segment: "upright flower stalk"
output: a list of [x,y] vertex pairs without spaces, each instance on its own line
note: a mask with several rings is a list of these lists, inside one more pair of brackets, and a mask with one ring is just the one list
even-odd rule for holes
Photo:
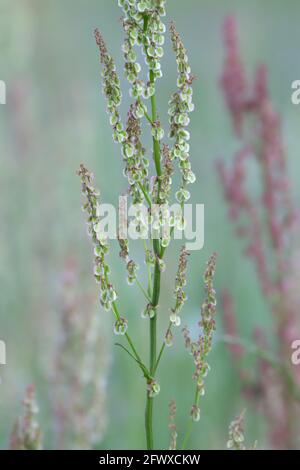
[[[269,381],[269,389],[277,390],[276,405],[274,400],[273,412],[268,411],[267,420],[270,426],[270,440],[273,447],[294,448],[298,428],[295,417],[295,401],[293,396],[294,384],[299,385],[299,374],[290,366],[290,351],[292,342],[297,338],[298,325],[299,297],[294,302],[293,293],[295,287],[293,261],[295,254],[294,235],[296,212],[292,201],[281,132],[280,117],[275,111],[268,92],[267,76],[265,66],[258,66],[251,86],[247,80],[240,55],[234,16],[225,18],[223,31],[225,48],[225,61],[221,79],[221,83],[225,99],[233,124],[234,131],[240,143],[240,148],[235,155],[230,168],[221,160],[218,167],[221,182],[224,188],[224,195],[229,207],[229,215],[236,227],[237,235],[245,241],[245,255],[250,257],[255,265],[262,292],[274,315],[275,328],[279,344],[279,361],[285,365],[287,373],[274,372],[273,376]],[[257,165],[261,179],[261,192],[258,198],[251,194],[247,182],[248,175],[247,166],[252,160]],[[225,325],[229,334],[235,330],[230,294],[227,292],[223,298],[226,315]],[[232,354],[238,359],[242,354],[238,345],[231,345]],[[261,386],[265,399],[270,402],[265,381]],[[280,436],[273,432],[280,421]],[[269,403],[263,410],[270,410]],[[280,415],[280,419],[272,419],[272,413],[274,418]]]
[[41,429],[37,420],[37,416],[39,412],[39,409],[36,402],[35,388],[32,384],[27,389],[22,403],[23,405],[23,414],[17,420],[14,425],[10,440],[10,450],[43,450],[43,438]]
[[[184,204],[191,197],[187,187],[196,179],[191,167],[189,156],[190,151],[189,114],[194,110],[192,84],[194,77],[189,66],[187,52],[173,22],[170,27],[170,35],[178,67],[177,91],[173,94],[169,103],[169,136],[173,144],[165,142],[167,134],[162,127],[157,107],[156,92],[158,81],[162,76],[161,60],[163,56],[166,28],[162,20],[165,15],[165,0],[118,0],[124,15],[122,21],[125,37],[122,49],[125,63],[125,74],[130,86],[131,103],[127,115],[127,123],[123,124],[119,109],[122,98],[122,94],[114,60],[110,55],[99,29],[95,31],[96,43],[99,49],[102,69],[103,92],[107,101],[107,109],[113,132],[113,140],[120,145],[124,166],[124,175],[128,182],[128,193],[136,210],[132,225],[144,244],[144,253],[149,284],[145,286],[139,281],[139,267],[130,255],[129,241],[124,234],[119,233],[120,256],[126,264],[128,284],[138,286],[147,302],[142,312],[142,318],[149,323],[149,357],[147,365],[138,352],[138,348],[129,335],[132,316],[130,312],[125,316],[120,307],[117,291],[112,282],[108,261],[109,242],[102,232],[100,215],[99,192],[93,187],[93,175],[82,164],[79,170],[85,202],[83,207],[87,215],[88,232],[94,245],[94,275],[99,286],[100,302],[104,309],[112,312],[115,318],[114,333],[126,338],[127,346],[117,343],[138,365],[145,379],[146,391],[145,425],[147,448],[154,449],[153,416],[154,400],[161,390],[157,377],[158,368],[166,346],[171,346],[173,342],[173,328],[180,325],[180,312],[186,300],[185,290],[188,253],[184,246],[181,250],[175,284],[175,304],[170,306],[170,322],[158,352],[157,347],[157,327],[162,275],[166,267],[164,257],[175,229],[183,230],[185,225],[183,210]],[[214,272],[215,256],[209,262],[205,278],[208,299],[203,307],[201,325],[205,335],[198,345],[204,355],[211,346],[208,337],[211,333],[214,296],[211,281]],[[148,126],[152,140],[152,150],[146,149],[142,142],[142,125]],[[170,407],[172,441],[171,448],[176,447],[177,433],[174,422],[175,404]],[[176,166],[181,175],[181,186],[173,191],[173,176]],[[145,59],[146,73],[142,74],[142,66],[137,60],[139,48]],[[206,366],[197,362],[197,387]],[[179,211],[170,214],[169,207],[173,200],[178,202]],[[151,245],[146,241],[149,222],[152,222]],[[142,205],[147,205],[146,213],[142,209]],[[152,152],[153,165],[150,157]]]
[[107,424],[106,399],[107,379],[109,362],[109,347],[103,319],[99,317],[95,302],[95,295],[90,291],[82,292],[80,288],[80,276],[74,258],[68,257],[65,263],[62,275],[61,290],[59,301],[60,333],[55,355],[51,394],[55,433],[55,445],[57,449],[82,450],[89,450],[102,440]]
[[187,431],[183,443],[183,448],[186,448],[192,429],[192,423],[200,420],[201,413],[199,403],[200,399],[205,393],[205,379],[210,369],[207,358],[212,348],[213,333],[216,329],[215,316],[217,303],[216,296],[216,292],[213,285],[216,267],[217,254],[215,252],[207,262],[207,266],[204,275],[204,281],[206,297],[201,307],[201,318],[199,322],[200,332],[197,341],[192,341],[187,327],[183,327],[183,334],[186,348],[192,356],[195,364],[195,371],[193,375],[196,385],[195,397],[190,412],[190,419]]

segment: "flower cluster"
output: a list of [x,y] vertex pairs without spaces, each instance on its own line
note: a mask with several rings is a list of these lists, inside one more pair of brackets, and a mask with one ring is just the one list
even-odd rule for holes
[[177,408],[174,400],[172,400],[169,404],[169,427],[171,440],[170,443],[169,450],[176,450],[177,446],[177,436],[178,438],[177,428],[175,422]]
[[206,297],[201,309],[201,319],[199,323],[201,330],[198,340],[196,342],[192,342],[190,338],[189,332],[186,327],[183,330],[184,337],[186,346],[190,351],[193,357],[196,368],[193,378],[197,381],[196,399],[191,409],[191,416],[194,421],[198,421],[200,418],[200,408],[198,402],[198,397],[205,394],[204,384],[204,380],[210,368],[206,359],[211,350],[212,344],[212,336],[215,329],[215,324],[214,315],[216,311],[216,293],[213,286],[213,282],[215,273],[217,256],[215,252],[208,260],[204,278]]
[[88,226],[88,233],[92,239],[94,246],[94,253],[95,257],[94,262],[94,274],[96,282],[100,284],[100,302],[106,311],[110,311],[114,302],[117,298],[117,294],[113,286],[109,280],[109,267],[105,259],[108,252],[108,244],[102,233],[99,214],[99,204],[97,200],[99,193],[92,185],[94,177],[81,163],[78,173],[81,179],[82,185],[82,192],[86,199],[83,209],[87,212],[88,218],[87,222]]
[[118,110],[121,100],[121,96],[120,81],[117,75],[115,64],[112,58],[108,53],[105,43],[99,31],[96,29],[95,34],[96,42],[100,51],[100,60],[103,66],[103,92],[107,100],[110,117],[110,122],[114,129],[113,140],[122,144],[122,152],[125,163],[124,173],[128,180],[130,187],[130,193],[133,197],[134,203],[142,202],[144,197],[138,183],[142,183],[146,190],[148,186],[147,179],[149,162],[145,155],[145,150],[140,141],[141,130],[140,127],[140,120],[144,113],[144,105],[138,101],[131,105],[128,115],[127,130],[123,128]]
[[[232,169],[227,170],[223,162],[219,163],[220,178],[225,190],[225,196],[229,204],[231,217],[237,222],[249,219],[249,224],[237,227],[238,234],[249,241],[246,250],[246,254],[254,259],[264,294],[269,295],[274,294],[280,287],[277,274],[273,276],[267,263],[267,253],[269,249],[273,250],[277,264],[276,269],[278,273],[289,270],[286,260],[286,252],[290,239],[289,234],[295,220],[295,211],[292,204],[282,141],[279,115],[275,112],[268,96],[266,70],[264,66],[257,67],[253,88],[247,88],[238,46],[235,21],[233,17],[226,17],[224,24],[224,37],[226,53],[226,59],[222,76],[222,82],[225,98],[234,123],[234,128],[238,136],[242,141],[242,148],[236,155]],[[259,210],[260,204],[248,193],[246,180],[247,176],[246,162],[257,156],[256,160],[262,171],[262,192],[259,202],[263,204],[266,214],[266,229],[272,246],[266,246],[265,228],[261,225]],[[244,129],[244,121],[250,114],[253,125]]]
[[126,261],[130,260],[129,259],[129,244],[127,239],[120,238],[120,236],[118,236],[118,240],[120,247],[120,249],[119,256]]
[[[132,84],[131,95],[135,98],[140,98],[142,95],[146,100],[155,94],[154,81],[162,76],[160,60],[163,56],[164,34],[166,29],[161,19],[166,14],[165,9],[165,0],[119,0],[119,6],[123,9],[125,16],[123,24],[126,36],[123,48],[125,59],[125,73],[128,80]],[[141,68],[140,64],[137,61],[137,57],[134,46],[140,46],[145,56],[146,63],[150,72],[149,80],[146,84],[138,78]]]
[[203,330],[204,344],[204,352],[206,356],[209,353],[211,348],[211,342],[212,334],[215,329],[215,322],[214,315],[216,311],[216,292],[213,285],[214,277],[215,273],[216,265],[217,254],[215,252],[210,258],[207,263],[207,267],[204,276],[205,289],[206,293],[206,298],[201,308],[201,317],[200,325]]
[[113,128],[113,137],[115,142],[123,142],[126,137],[126,133],[121,122],[118,108],[121,104],[122,94],[120,86],[120,80],[116,72],[116,67],[113,58],[109,54],[107,50],[106,45],[98,29],[95,29],[95,39],[100,51],[100,60],[103,66],[102,79],[103,77],[103,92],[107,100],[107,108],[110,115],[110,122]]
[[175,281],[175,288],[174,292],[176,301],[175,305],[171,312],[170,319],[171,323],[176,326],[180,326],[181,320],[178,314],[181,310],[187,298],[184,288],[186,285],[186,281],[187,261],[189,253],[184,246],[182,247],[179,259],[178,269]]
[[145,150],[140,140],[141,134],[141,130],[139,114],[138,110],[140,105],[136,102],[130,106],[127,123],[126,134],[126,138],[122,145],[122,151],[125,164],[124,174],[127,178],[130,186],[130,194],[133,198],[133,203],[136,204],[143,202],[144,196],[141,186],[147,191],[149,186],[148,181],[148,171],[149,161],[145,155]]
[[155,308],[150,302],[142,312],[142,318],[147,319],[151,319],[155,317],[156,313],[156,312]]
[[182,332],[184,340],[184,344],[186,349],[189,350],[191,349],[191,340],[190,333],[186,325],[184,328],[183,326]]
[[232,118],[235,130],[238,135],[240,135],[243,122],[243,115],[242,110],[245,103],[245,97],[246,85],[244,68],[240,58],[239,49],[236,34],[235,20],[233,16],[229,16],[225,18],[223,29],[225,46],[226,50],[226,56],[221,81],[221,85],[225,95],[227,105],[231,113]]
[[245,411],[243,411],[237,418],[230,423],[229,428],[229,439],[227,443],[227,448],[230,449],[241,450],[245,450],[244,439],[245,441],[243,426],[244,417]]
[[139,268],[138,264],[134,261],[129,258],[129,247],[128,240],[126,239],[122,239],[118,236],[118,241],[121,249],[119,254],[121,258],[122,258],[126,261],[127,277],[127,281],[129,285],[133,285],[135,283],[137,276],[137,272]]
[[171,153],[169,146],[165,145],[163,147],[163,163],[162,174],[160,177],[160,189],[159,198],[162,205],[167,202],[170,194],[172,183],[172,177],[174,172],[173,161]]
[[190,415],[192,419],[194,422],[198,422],[200,419],[201,415],[200,408],[198,404],[194,403],[191,408]]
[[173,344],[173,336],[172,327],[172,323],[168,328],[165,334],[165,336],[164,341],[166,346],[171,347]]
[[122,336],[126,334],[128,326],[128,322],[126,318],[120,317],[119,316],[116,320],[114,327],[114,332],[118,337],[118,335]]
[[152,250],[147,249],[145,255],[145,261],[146,265],[150,267],[154,267],[155,265],[155,256]]
[[78,267],[73,257],[67,257],[62,275],[61,290],[58,305],[60,325],[59,338],[55,350],[54,365],[51,396],[55,429],[55,448],[59,449],[80,450],[88,450],[101,441],[107,424],[106,388],[109,363],[109,342],[107,338],[107,330],[104,319],[98,313],[96,306],[96,299],[93,291],[82,292]]
[[[141,71],[141,66],[137,59],[137,55],[135,51],[135,45],[142,45],[143,39],[143,34],[139,26],[133,16],[127,16],[123,21],[123,27],[126,34],[126,37],[122,48],[123,50],[125,62],[125,75],[128,80],[132,85],[132,89],[131,91],[132,97],[136,98],[140,97],[144,89],[144,85],[142,81],[138,78]],[[141,105],[140,112],[140,117],[144,117],[144,110]],[[126,2],[119,1],[119,5],[122,6],[121,3],[127,6]]]
[[24,400],[23,399],[24,415],[18,420],[17,420],[14,426],[10,441],[10,450],[42,450],[42,435],[40,427],[36,419],[36,416],[39,411],[35,397],[35,389],[32,385],[27,388]]
[[[177,220],[178,215],[176,214],[173,216],[167,203],[165,204],[158,205],[153,205],[151,209],[151,215],[150,219],[152,226],[152,236],[156,238],[161,238],[161,243],[162,247],[166,248],[170,244],[171,238],[170,233],[171,229],[175,224]],[[158,258],[157,261],[163,265],[163,260]],[[161,271],[165,270],[163,268]],[[181,215],[181,209],[180,212]]]
[[[247,450],[247,449],[244,442],[245,442],[245,438],[243,426],[245,413],[245,410],[231,422],[229,426],[229,438],[227,442],[227,448],[233,450]],[[257,442],[256,441],[250,449],[252,450],[256,448],[257,444]]]
[[157,141],[161,141],[163,139],[164,135],[164,131],[159,120],[156,120],[152,125],[152,134],[153,138]]
[[127,264],[127,269],[128,275],[127,280],[129,285],[133,285],[136,279],[137,271],[139,267],[137,263],[136,263],[132,260],[130,260]]
[[152,398],[156,397],[160,392],[160,386],[156,380],[152,379],[152,380],[148,382],[147,386],[148,396]]
[[140,204],[136,204],[134,207],[134,212],[133,217],[129,224],[129,229],[134,233],[134,237],[137,239],[138,238],[143,239],[147,239],[147,238],[149,234],[149,223],[150,217],[147,211],[144,206]]
[[175,139],[175,143],[172,152],[172,157],[179,161],[179,166],[182,176],[182,184],[180,189],[176,194],[177,201],[184,204],[190,197],[189,191],[185,187],[190,183],[194,183],[196,179],[191,167],[189,156],[190,144],[189,146],[190,134],[186,129],[190,122],[189,114],[194,110],[194,105],[192,101],[193,92],[192,83],[194,79],[188,61],[187,53],[182,41],[172,22],[170,27],[171,37],[177,61],[178,75],[177,83],[178,89],[172,96],[169,105],[170,137]]

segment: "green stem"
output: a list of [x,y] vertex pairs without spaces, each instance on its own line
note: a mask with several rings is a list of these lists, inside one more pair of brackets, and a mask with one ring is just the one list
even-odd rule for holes
[[[154,277],[152,299],[151,303],[155,310],[155,316],[150,319],[150,374],[153,378],[156,370],[156,354],[157,332],[157,309],[160,293],[160,283],[161,275],[159,265],[156,260],[154,272]],[[153,397],[149,396],[147,391],[147,396],[145,418],[146,435],[147,445],[147,449],[151,451],[154,447],[153,434]],[[155,254],[159,247],[159,243],[157,244],[155,239],[153,242]]]
[[[153,240],[153,247],[156,258],[154,273],[152,297],[152,305],[155,310],[155,314],[153,318],[150,319],[150,373],[152,378],[156,369],[156,363],[157,323],[157,308],[159,300],[160,292],[161,273],[159,263],[157,258],[160,257],[160,253],[161,249],[159,240]],[[153,432],[153,399],[147,392],[147,397],[145,417],[146,437],[148,450],[152,450],[154,447]],[[159,142],[153,137],[153,154],[157,178],[158,176],[158,195],[160,192],[160,181],[159,177],[161,176],[161,155]],[[154,94],[151,98],[152,125],[157,119],[156,98]],[[148,22],[148,18],[147,14],[144,18],[144,33],[147,33]],[[150,70],[149,77],[152,84],[155,80],[153,71]],[[159,204],[159,196],[157,202]]]
[[147,111],[146,107],[142,102],[141,98],[139,96],[138,101],[142,106],[143,104],[144,110],[144,114],[149,123],[153,126],[153,122],[150,116]]
[[151,303],[151,299],[149,295],[146,290],[145,290],[143,286],[137,278],[136,281],[137,285],[141,291],[148,302]]
[[[165,341],[164,341],[161,347],[156,363],[154,373],[155,374],[160,362],[162,356],[165,349],[166,345]],[[171,332],[172,326],[172,322],[170,322],[168,327],[167,332],[170,330]]]
[[152,425],[153,419],[153,399],[148,397],[148,391],[147,394],[147,398],[145,416],[146,439],[147,445],[147,450],[152,450],[154,446],[153,435],[153,429]]
[[152,202],[150,197],[148,193],[144,187],[141,182],[138,182],[138,184],[150,208],[151,208]]
[[[148,282],[148,296],[151,297],[152,295],[152,271],[151,266],[147,261]],[[148,251],[148,247],[146,242],[144,239],[144,247],[145,255]]]
[[186,432],[183,442],[182,446],[182,450],[185,450],[191,435],[193,427],[193,421],[190,419],[188,423],[187,431]]
[[147,380],[151,380],[151,378],[148,371],[142,363],[138,362],[138,361],[132,353],[123,345],[119,343],[115,343],[115,345],[119,347],[125,351],[140,367],[142,370],[144,374],[144,376]]
[[160,360],[164,351],[166,345],[164,341],[163,344],[160,350],[156,363],[154,373],[155,373],[157,369],[160,362]]

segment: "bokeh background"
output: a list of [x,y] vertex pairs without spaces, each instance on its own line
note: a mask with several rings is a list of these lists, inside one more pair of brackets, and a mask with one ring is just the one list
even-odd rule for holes
[[[7,104],[0,108],[0,337],[7,344],[7,366],[0,366],[0,446],[7,447],[10,430],[20,410],[25,387],[35,382],[40,409],[40,420],[45,437],[45,447],[52,448],[55,443],[52,408],[54,359],[60,336],[60,291],[66,260],[73,259],[78,271],[77,292],[98,292],[91,273],[92,257],[83,222],[80,187],[76,171],[81,161],[93,170],[105,201],[117,204],[118,194],[126,189],[119,148],[113,144],[100,85],[100,71],[98,54],[93,37],[93,28],[100,27],[122,76],[120,11],[115,0],[0,0],[0,79],[7,83]],[[271,330],[271,315],[260,293],[253,265],[242,256],[240,244],[233,234],[215,169],[215,161],[218,156],[230,157],[237,147],[218,83],[223,59],[221,25],[225,14],[235,12],[239,26],[241,48],[247,69],[250,73],[258,62],[264,62],[269,70],[270,89],[275,106],[282,116],[284,137],[294,198],[299,199],[299,140],[300,108],[291,104],[291,82],[300,78],[300,66],[298,58],[300,3],[295,0],[262,2],[257,0],[168,0],[168,19],[174,19],[188,49],[192,68],[198,79],[194,85],[196,109],[191,122],[192,163],[198,179],[192,190],[193,201],[205,203],[205,248],[191,254],[189,267],[188,300],[183,314],[191,329],[196,323],[202,298],[202,275],[207,257],[215,250],[219,255],[216,285],[218,291],[229,286],[235,300],[241,334],[246,338],[256,324]],[[106,449],[144,447],[144,383],[133,363],[113,345],[110,333],[113,318],[99,309],[101,331],[111,363],[106,375],[108,427],[96,446]],[[217,335],[210,361],[212,370],[207,379],[206,394],[202,402],[202,420],[195,428],[190,445],[194,448],[225,448],[228,424],[245,405],[229,353]],[[185,427],[194,387],[191,377],[193,366],[178,334],[175,348],[168,351],[162,362],[160,375],[161,393],[156,402],[156,443],[164,449],[168,444],[168,402],[173,397],[177,401],[179,430]],[[126,285],[124,266],[120,267],[115,243],[111,259],[113,275],[123,307],[132,325],[132,331],[143,356],[147,357],[147,327],[140,317],[143,301],[139,291]],[[168,40],[162,65],[165,72],[158,89],[159,114],[164,122],[168,99],[175,86],[176,63]],[[167,271],[163,278],[161,306],[162,324],[167,323],[176,268],[178,246],[174,246],[167,254]],[[250,441],[256,439],[262,448],[265,443],[265,428],[259,412],[250,407],[247,414],[247,434]],[[137,246],[134,253],[142,266],[142,251]],[[126,97],[121,111],[125,114],[128,101]],[[221,334],[222,326],[219,318],[217,331]],[[89,302],[85,308],[99,308]]]

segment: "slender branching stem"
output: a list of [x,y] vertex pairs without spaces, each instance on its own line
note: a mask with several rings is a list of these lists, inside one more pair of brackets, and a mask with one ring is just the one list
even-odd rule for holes
[[[162,345],[159,353],[157,359],[154,373],[156,373],[156,371],[158,367],[162,356],[166,346],[166,342],[164,341]],[[172,329],[172,322],[170,322],[168,328],[168,330],[167,331]]]
[[[152,119],[148,113],[148,112],[145,105],[143,105],[144,109],[144,114],[149,123],[152,125],[154,124],[152,120]],[[141,105],[142,103],[142,101],[140,97],[139,96],[138,101]]]
[[[176,198],[182,207],[191,195],[185,186],[195,181],[195,174],[190,170],[189,153],[189,132],[185,129],[189,123],[188,115],[193,109],[191,84],[193,80],[184,46],[174,26],[170,27],[172,41],[178,67],[178,91],[173,94],[169,103],[170,127],[170,137],[175,139],[174,149],[170,150],[168,146],[164,146],[162,151],[160,142],[165,134],[158,116],[155,88],[156,79],[162,76],[160,69],[160,59],[163,55],[163,48],[165,27],[159,18],[165,15],[165,0],[147,2],[143,7],[142,2],[119,2],[125,13],[124,26],[126,37],[123,49],[126,62],[125,73],[132,86],[131,93],[136,101],[130,106],[126,130],[122,124],[119,111],[122,93],[114,62],[108,52],[100,32],[96,29],[95,36],[104,70],[104,92],[108,100],[108,107],[114,140],[122,144],[122,153],[126,162],[125,173],[128,177],[134,202],[146,199],[148,211],[152,216],[154,205],[162,206],[169,199],[173,172],[172,160],[177,158],[182,177],[180,189],[176,193]],[[171,344],[173,324],[178,326],[181,320],[177,315],[186,298],[183,288],[185,284],[187,253],[184,247],[181,253],[175,289],[176,293],[176,303],[173,309],[165,340],[157,354],[157,332],[158,310],[161,287],[161,274],[164,265],[163,258],[174,229],[169,227],[167,236],[158,237],[152,234],[152,251],[148,250],[148,244],[144,243],[148,273],[148,286],[144,287],[136,277],[137,264],[128,258],[128,242],[119,240],[121,248],[120,256],[126,260],[129,281],[135,281],[148,303],[142,315],[149,318],[149,363],[147,368],[141,359],[133,342],[127,331],[128,325],[127,319],[120,316],[116,302],[117,294],[107,277],[103,279],[102,272],[107,273],[109,268],[105,261],[107,247],[100,236],[99,224],[94,224],[94,219],[98,220],[96,203],[97,195],[89,183],[91,178],[81,169],[84,186],[93,197],[89,202],[91,227],[96,243],[96,260],[95,275],[98,282],[103,284],[102,304],[106,310],[112,309],[116,318],[115,331],[116,335],[125,335],[129,348],[117,343],[138,365],[142,371],[146,380],[147,392],[145,419],[146,440],[148,450],[154,449],[153,423],[153,399],[159,392],[159,385],[155,378],[166,344]],[[149,189],[147,175],[149,162],[141,142],[141,120],[144,115],[151,127],[155,178],[153,190]],[[137,63],[134,48],[135,44],[142,45],[147,58],[146,62],[149,66],[147,84],[137,78],[142,66]],[[146,107],[141,98],[150,98],[150,106]],[[178,227],[182,227],[182,221],[178,220]],[[196,396],[195,404],[198,404],[199,396]]]
[[[147,369],[139,355],[129,334],[126,331],[125,335],[126,339],[135,358],[140,367],[143,372]],[[120,315],[116,302],[113,302],[112,305],[112,309],[116,319],[118,320],[120,319]],[[149,371],[148,374],[149,376]]]
[[152,203],[150,195],[148,193],[145,188],[140,181],[139,183],[138,181],[138,184],[150,208],[152,205]]
[[[150,299],[152,295],[152,273],[151,264],[147,261],[146,260],[147,265],[148,283],[148,295]],[[149,251],[148,248],[148,246],[146,240],[144,240],[144,248],[145,254]]]
[[[154,272],[152,298],[152,306],[155,310],[155,314],[153,318],[150,319],[150,367],[149,367],[152,378],[155,374],[157,361],[156,357],[157,333],[157,310],[160,294],[161,274],[158,258],[161,254],[161,249],[159,240],[155,239],[153,242],[153,247],[156,258]],[[147,397],[145,417],[146,437],[148,450],[152,450],[154,446],[153,433],[153,398],[149,396],[147,391]],[[160,192],[161,161],[160,142],[153,137],[153,155],[157,178],[158,176],[158,195]],[[151,124],[155,123],[157,119],[156,97],[155,94],[151,98],[151,108],[152,118],[149,116],[145,116]],[[148,20],[148,16],[145,16],[144,21],[144,32],[147,32]],[[150,82],[154,83],[154,76],[153,71],[150,70]],[[155,202],[159,203],[159,200]]]
[[147,301],[151,303],[151,296],[150,298],[149,294],[138,279],[136,279],[136,283],[140,290],[143,294]]

